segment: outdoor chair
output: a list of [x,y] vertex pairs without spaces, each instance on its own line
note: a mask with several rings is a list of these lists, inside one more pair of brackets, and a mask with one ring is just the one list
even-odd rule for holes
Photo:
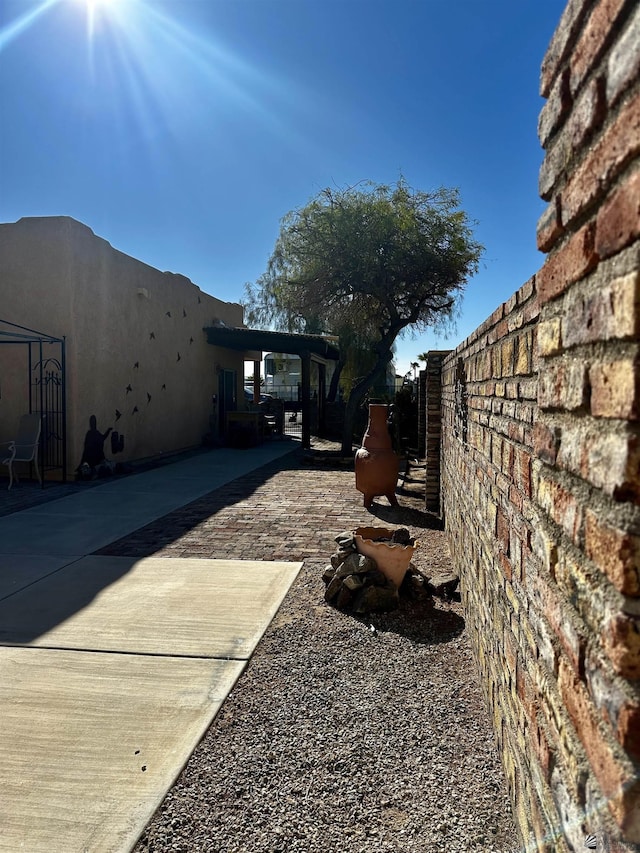
[[38,454],[41,429],[41,414],[26,414],[21,417],[17,437],[12,441],[0,443],[8,448],[6,456],[1,461],[9,470],[9,483],[8,490],[12,488],[14,477],[17,483],[18,478],[14,471],[14,464],[25,462],[33,463],[40,485],[42,485],[42,480],[38,465]]

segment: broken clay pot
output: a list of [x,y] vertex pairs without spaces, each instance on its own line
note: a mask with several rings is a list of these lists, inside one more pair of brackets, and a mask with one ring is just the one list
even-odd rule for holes
[[373,559],[376,563],[379,570],[398,587],[402,582],[414,553],[419,544],[417,541],[414,545],[404,545],[391,542],[394,530],[381,527],[359,527],[354,532],[356,547],[358,552]]

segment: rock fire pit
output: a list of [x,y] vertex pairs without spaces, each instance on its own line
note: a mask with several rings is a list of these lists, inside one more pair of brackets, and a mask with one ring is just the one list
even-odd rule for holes
[[424,575],[411,564],[411,557],[419,545],[406,528],[396,529],[364,527],[351,532],[345,532],[336,537],[337,549],[331,556],[331,565],[326,567],[322,577],[326,585],[325,600],[338,609],[360,615],[372,612],[389,612],[399,607],[401,595],[413,599],[426,599],[435,596],[450,600],[455,593],[459,582],[458,576],[452,573],[439,573],[430,578]]
[[[391,611],[399,606],[399,588],[405,575],[416,544],[406,529],[391,531],[385,528],[359,528],[352,532],[345,532],[336,537],[338,548],[331,558],[331,565],[326,567],[322,577],[326,585],[325,600],[339,609],[359,614]],[[398,567],[396,554],[391,569],[379,555],[378,549],[384,543],[387,551],[397,548],[404,552],[404,568]]]

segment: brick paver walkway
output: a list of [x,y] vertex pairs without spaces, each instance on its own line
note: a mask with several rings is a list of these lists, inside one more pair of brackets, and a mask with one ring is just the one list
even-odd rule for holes
[[347,470],[296,453],[281,459],[236,480],[216,491],[173,512],[101,550],[101,554],[139,557],[146,556],[191,557],[230,559],[291,560],[328,559],[334,548],[334,537],[342,531],[362,525],[391,526],[406,525],[423,544],[414,561],[419,568],[428,561],[430,567],[440,567],[449,559],[444,536],[431,519],[418,509],[422,504],[420,477],[408,480],[399,491],[400,507],[390,507],[386,498],[377,498],[371,512],[363,507],[363,496],[356,490],[352,465]]

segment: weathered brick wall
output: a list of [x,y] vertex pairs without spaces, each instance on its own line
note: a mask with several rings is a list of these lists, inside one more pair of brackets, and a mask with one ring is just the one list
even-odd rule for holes
[[467,616],[513,799],[515,815],[526,842],[541,850],[582,850],[587,833],[595,834],[601,849],[640,850],[640,162],[640,6],[626,0],[570,0],[542,64],[541,91],[546,100],[538,130],[545,152],[539,191],[549,205],[538,226],[538,245],[548,256],[538,273],[444,361],[442,378],[442,489],[445,520],[454,560],[460,571]]
[[421,380],[424,373],[425,421],[425,437],[424,454],[426,463],[425,484],[425,505],[427,510],[436,513],[441,513],[441,470],[440,459],[441,437],[441,401],[442,365],[444,360],[450,351],[429,351],[425,370],[421,372]]

